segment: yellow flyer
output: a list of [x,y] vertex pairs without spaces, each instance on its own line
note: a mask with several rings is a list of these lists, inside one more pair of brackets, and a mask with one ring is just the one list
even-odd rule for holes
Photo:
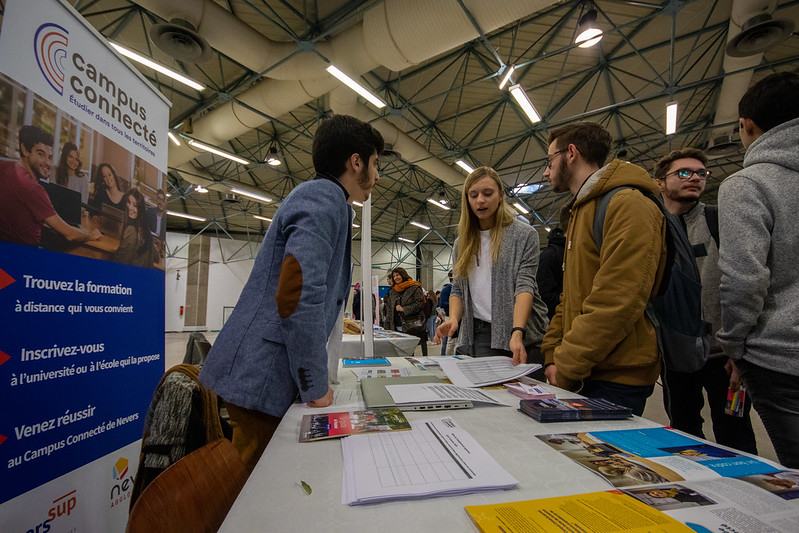
[[607,491],[568,496],[489,505],[469,506],[465,508],[481,532],[486,533],[579,533],[598,531],[606,533],[621,532],[659,533],[664,532],[692,532],[692,529],[661,512],[651,508],[632,497],[617,491]]

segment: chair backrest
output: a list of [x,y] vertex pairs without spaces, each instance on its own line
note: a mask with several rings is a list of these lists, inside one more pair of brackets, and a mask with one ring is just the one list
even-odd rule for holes
[[190,335],[184,357],[183,363],[191,364],[201,366],[204,364],[207,355],[211,348],[211,345],[203,334],[198,332],[195,332]]
[[126,528],[126,533],[217,532],[248,477],[244,464],[230,441],[226,439],[218,439],[187,455],[172,465],[148,485],[132,508]]

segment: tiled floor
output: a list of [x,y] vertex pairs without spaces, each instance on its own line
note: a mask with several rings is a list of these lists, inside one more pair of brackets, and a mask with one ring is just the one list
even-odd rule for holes
[[[166,333],[165,337],[166,351],[166,360],[167,368],[182,362],[190,333]],[[668,418],[663,407],[662,388],[657,384],[654,393],[649,399],[644,413],[644,417],[664,425],[668,425]],[[758,449],[761,456],[776,461],[776,455],[760,419],[756,411],[752,410],[752,419],[757,441]],[[702,414],[705,421],[704,431],[709,440],[712,440],[712,429],[709,422],[710,418],[709,408],[706,406]],[[219,332],[203,332],[207,339],[213,344]],[[429,355],[439,353],[440,347],[429,344]],[[421,347],[416,347],[416,355],[421,355]]]

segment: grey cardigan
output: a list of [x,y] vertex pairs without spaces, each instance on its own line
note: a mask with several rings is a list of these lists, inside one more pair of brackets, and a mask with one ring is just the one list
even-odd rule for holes
[[[513,326],[513,311],[516,295],[526,292],[533,295],[533,305],[525,327],[525,347],[534,346],[538,348],[548,325],[547,310],[538,289],[536,279],[539,257],[539,239],[536,230],[526,223],[514,220],[504,231],[498,257],[492,266],[491,339],[491,348],[508,350]],[[462,320],[459,330],[458,345],[470,351],[473,343],[474,319],[468,280],[463,278],[455,278],[451,295],[459,297],[463,302]],[[458,241],[456,239],[453,250],[453,264],[457,259]]]

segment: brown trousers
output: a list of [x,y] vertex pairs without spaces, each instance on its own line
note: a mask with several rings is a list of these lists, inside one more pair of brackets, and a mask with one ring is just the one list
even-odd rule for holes
[[239,454],[247,469],[248,474],[252,472],[282,419],[261,412],[244,408],[225,402],[230,418],[230,424],[232,428],[232,442]]

